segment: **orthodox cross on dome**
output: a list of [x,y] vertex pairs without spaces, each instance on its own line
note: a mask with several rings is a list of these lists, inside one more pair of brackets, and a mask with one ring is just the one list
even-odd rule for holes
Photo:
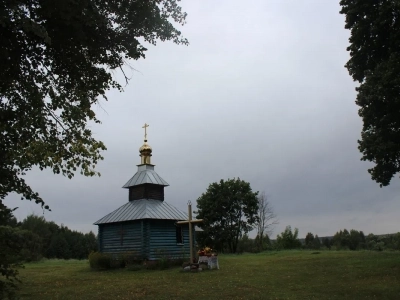
[[140,154],[141,158],[141,162],[142,166],[144,164],[151,165],[152,148],[151,147],[147,142],[147,127],[149,127],[149,126],[146,122],[142,127],[145,131],[144,139],[144,143],[139,149]]
[[145,133],[144,137],[146,141],[147,139],[147,127],[149,127],[149,126],[146,122],[142,128],[144,128],[145,132]]
[[189,199],[188,204],[188,220],[175,222],[178,224],[188,224],[189,226],[189,236],[190,254],[190,263],[193,263],[193,244],[192,225],[194,223],[199,223],[204,221],[201,219],[192,219],[192,211],[191,202]]

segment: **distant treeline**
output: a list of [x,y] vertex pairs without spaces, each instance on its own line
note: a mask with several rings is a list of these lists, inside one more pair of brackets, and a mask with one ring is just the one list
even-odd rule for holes
[[77,231],[71,230],[67,227],[63,225],[60,226],[52,221],[46,221],[43,216],[31,215],[25,218],[22,222],[18,222],[16,218],[9,211],[9,215],[0,215],[0,241],[15,241],[14,245],[7,245],[15,247],[18,251],[19,261],[36,261],[43,258],[72,259],[87,259],[90,251],[97,251],[97,240],[95,234],[92,232],[85,234]]
[[368,234],[366,237],[363,232],[352,229],[349,231],[345,229],[336,232],[334,236],[321,238],[310,232],[306,235],[305,239],[298,239],[298,230],[296,227],[293,231],[290,226],[287,226],[284,232],[278,235],[276,240],[270,240],[268,236],[263,237],[263,248],[259,249],[259,237],[252,239],[245,235],[240,239],[238,246],[238,252],[249,252],[254,253],[267,250],[301,249],[328,250],[372,250],[376,251],[389,250],[400,250],[400,233],[381,235]]
[[386,250],[400,250],[400,232],[393,234],[380,235],[368,234],[366,237],[363,232],[352,229],[349,231],[346,229],[338,231],[332,238],[322,238],[323,245],[329,249],[342,250],[375,250],[379,251]]

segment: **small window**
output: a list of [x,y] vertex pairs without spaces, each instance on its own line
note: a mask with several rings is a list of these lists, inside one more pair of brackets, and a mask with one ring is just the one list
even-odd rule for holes
[[183,231],[181,226],[176,226],[176,243],[179,244],[183,244],[184,240],[183,239]]

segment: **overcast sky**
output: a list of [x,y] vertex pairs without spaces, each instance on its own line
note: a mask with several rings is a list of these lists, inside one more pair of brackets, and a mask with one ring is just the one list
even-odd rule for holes
[[[382,188],[371,180],[367,170],[372,164],[360,161],[361,155],[357,148],[362,122],[357,113],[355,85],[344,66],[349,58],[347,50],[349,31],[344,29],[344,16],[339,14],[339,1],[303,0],[218,1],[212,0],[192,1],[184,0],[182,6],[188,14],[187,23],[181,30],[190,43],[189,47],[160,42],[156,47],[150,46],[145,60],[130,62],[134,70],[127,70],[131,80],[123,93],[112,91],[96,110],[103,123],[92,127],[95,137],[105,142],[108,149],[104,154],[105,160],[98,165],[101,177],[86,178],[78,175],[71,180],[47,171],[32,171],[27,177],[28,182],[51,207],[52,212],[44,211],[45,218],[81,231],[97,230],[93,223],[128,201],[128,191],[121,188],[134,174],[140,161],[138,150],[143,142],[143,124],[148,122],[148,141],[153,149],[152,161],[158,174],[171,185],[165,189],[165,201],[186,212],[189,198],[193,203],[213,181],[237,177],[249,182],[255,191],[265,191],[280,221],[272,236],[282,232],[287,225],[299,228],[299,236],[304,237],[308,231],[324,237],[344,228],[379,234],[399,232],[400,183],[397,175],[389,187]],[[5,205],[19,208],[15,214],[20,220],[32,213],[43,214],[39,206],[28,201],[20,201],[18,195],[9,195]]]

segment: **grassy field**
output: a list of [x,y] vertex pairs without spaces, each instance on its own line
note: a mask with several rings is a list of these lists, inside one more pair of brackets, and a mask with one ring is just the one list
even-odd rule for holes
[[26,268],[21,271],[22,284],[20,294],[22,299],[400,299],[400,252],[372,252],[322,251],[318,253],[307,251],[284,251],[255,254],[233,255],[223,255],[219,257],[220,270],[208,270],[197,273],[181,272],[179,267],[166,270],[148,270],[130,271],[124,269],[105,271],[91,271],[87,261],[50,261],[26,264]]

